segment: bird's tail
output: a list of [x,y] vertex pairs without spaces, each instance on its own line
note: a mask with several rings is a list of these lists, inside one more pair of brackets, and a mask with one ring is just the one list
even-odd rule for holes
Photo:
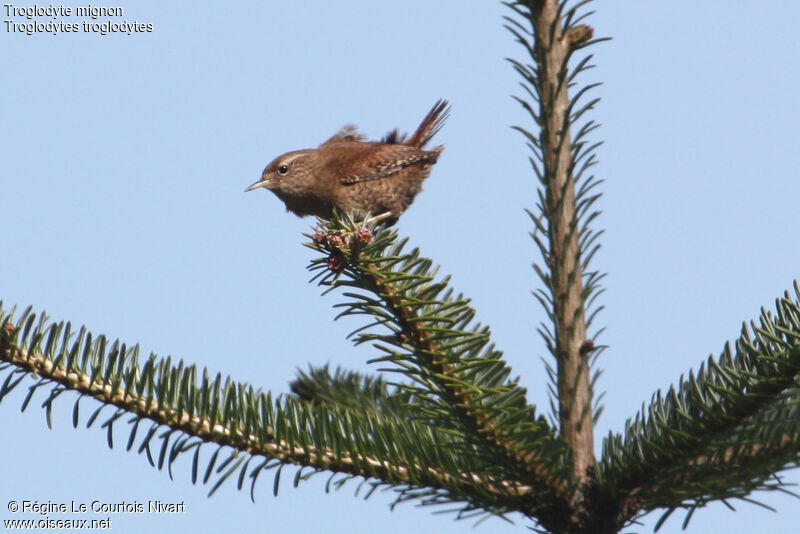
[[419,148],[423,148],[441,128],[448,117],[450,112],[450,108],[446,99],[439,99],[428,113],[412,136],[402,144]]

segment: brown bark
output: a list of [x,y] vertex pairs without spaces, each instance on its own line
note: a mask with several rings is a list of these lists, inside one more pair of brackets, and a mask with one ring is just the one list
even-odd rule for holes
[[566,77],[566,62],[571,46],[570,38],[563,31],[556,0],[541,0],[530,4],[534,17],[535,39],[535,53],[539,70],[541,133],[540,139],[544,162],[544,176],[548,183],[545,209],[548,213],[550,255],[549,267],[551,271],[558,383],[560,428],[562,436],[573,452],[573,474],[580,488],[589,480],[594,463],[592,406],[588,359],[581,346],[587,340],[583,304],[583,275],[581,267],[574,178],[571,174],[571,145],[569,125],[569,99]]

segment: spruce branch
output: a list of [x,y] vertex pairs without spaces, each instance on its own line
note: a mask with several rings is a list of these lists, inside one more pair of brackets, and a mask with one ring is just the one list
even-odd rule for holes
[[[309,265],[320,285],[331,288],[356,288],[362,291],[343,293],[351,301],[338,305],[344,308],[340,315],[370,315],[376,319],[352,333],[356,343],[372,342],[384,355],[371,361],[394,364],[388,370],[401,373],[413,381],[399,386],[422,400],[416,403],[420,414],[434,425],[463,435],[471,452],[488,460],[485,468],[505,479],[520,477],[553,506],[565,507],[572,484],[567,473],[559,469],[566,464],[565,451],[560,441],[554,438],[548,424],[525,403],[525,390],[507,379],[509,371],[489,342],[489,329],[471,324],[474,312],[462,296],[455,296],[447,286],[447,278],[436,282],[430,260],[419,257],[419,251],[404,252],[405,240],[398,242],[396,232],[387,230],[376,232],[348,218],[337,218],[319,227],[308,246],[324,255]],[[375,326],[382,326],[388,333],[375,332]]]
[[[126,449],[132,450],[141,423],[148,420],[151,425],[138,448],[154,466],[171,468],[177,458],[190,452],[193,456],[192,480],[198,480],[199,451],[204,443],[218,446],[205,470],[204,483],[217,473],[211,493],[238,471],[240,490],[246,478],[251,480],[251,496],[260,473],[284,465],[298,465],[312,470],[296,477],[295,483],[324,470],[340,475],[337,486],[354,477],[364,477],[373,488],[386,484],[398,491],[398,501],[414,498],[425,504],[465,502],[463,511],[483,510],[501,514],[508,510],[531,510],[537,508],[537,493],[520,479],[502,480],[485,475],[469,455],[453,455],[450,449],[458,449],[459,441],[431,426],[407,417],[395,417],[389,411],[376,414],[340,406],[320,405],[285,397],[276,399],[218,375],[212,380],[205,372],[198,385],[196,368],[151,355],[141,368],[138,363],[138,346],[129,347],[117,341],[109,344],[104,336],[94,337],[83,328],[74,333],[68,323],[51,324],[43,313],[39,318],[28,310],[17,319],[0,309],[0,371],[8,373],[0,388],[0,402],[26,378],[37,378],[22,404],[25,410],[38,389],[51,391],[42,404],[50,424],[54,400],[67,390],[80,394],[73,410],[73,425],[78,426],[80,398],[89,397],[101,403],[87,422],[91,427],[106,406],[116,409],[105,421],[109,446],[113,446],[113,428],[122,415],[128,414],[131,430]],[[157,438],[163,440],[159,452],[154,454],[151,442]],[[227,460],[216,462],[222,451],[228,450]]]
[[425,401],[407,391],[389,384],[381,376],[373,376],[338,368],[331,374],[328,366],[319,367],[310,367],[307,372],[298,370],[298,377],[289,385],[292,392],[301,399],[311,402],[377,412],[388,411],[396,415],[409,417],[419,415],[411,406]]
[[800,286],[795,282],[795,300],[788,293],[776,302],[777,318],[763,310],[759,322],[744,327],[733,348],[728,343],[718,359],[710,358],[696,373],[692,372],[664,395],[657,391],[649,407],[627,422],[625,436],[613,435],[605,440],[599,475],[605,490],[623,503],[621,509],[630,515],[664,507],[668,513],[679,507],[691,511],[711,501],[735,498],[744,499],[753,491],[784,489],[775,474],[785,466],[795,463],[800,452],[800,412],[797,405],[800,370]]

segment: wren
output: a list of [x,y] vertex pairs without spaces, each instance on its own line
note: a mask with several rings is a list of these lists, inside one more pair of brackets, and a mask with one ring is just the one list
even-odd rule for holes
[[260,180],[248,187],[245,192],[260,188],[267,188],[285,203],[287,210],[299,216],[313,215],[330,220],[334,209],[344,214],[351,213],[358,220],[363,220],[370,214],[388,226],[394,224],[422,189],[422,183],[429,175],[444,148],[440,145],[425,151],[425,146],[443,125],[450,111],[446,100],[439,100],[427,114],[415,132],[409,138],[392,129],[381,141],[366,141],[354,126],[346,126],[317,148],[292,151],[279,156],[264,169]]

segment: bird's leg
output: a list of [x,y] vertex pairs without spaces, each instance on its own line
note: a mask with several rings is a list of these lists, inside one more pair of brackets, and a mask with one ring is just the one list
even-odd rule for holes
[[382,221],[394,216],[394,215],[390,210],[381,214],[364,219],[363,223],[365,224]]

